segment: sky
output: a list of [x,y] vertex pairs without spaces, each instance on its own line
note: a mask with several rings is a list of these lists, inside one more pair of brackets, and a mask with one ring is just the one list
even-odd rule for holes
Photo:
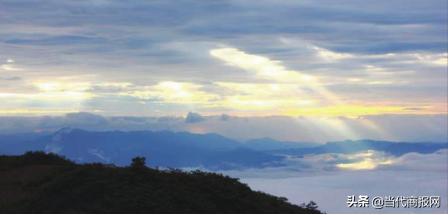
[[[215,133],[240,141],[266,137],[286,141],[322,143],[352,139],[369,139],[408,142],[447,142],[448,138],[448,1],[444,0],[255,0],[200,1],[196,0],[150,0],[146,1],[92,0],[67,1],[57,0],[0,0],[0,135],[27,132],[52,132],[64,127],[71,127],[92,130],[167,130],[197,133]],[[315,155],[298,160],[291,160],[287,168],[271,168],[224,172],[229,175],[237,177],[255,189],[287,197],[295,204],[315,199],[321,208],[330,212],[378,212],[374,211],[346,211],[345,196],[363,194],[440,195],[446,200],[446,162],[448,152],[444,150],[430,154],[411,153],[396,157],[376,152],[363,152],[362,157],[366,157],[376,164],[371,170],[350,171],[350,166],[335,167],[333,159],[357,161],[359,155]],[[446,207],[427,212],[447,212]]]
[[191,111],[207,116],[224,114],[243,117],[285,116],[290,117],[349,117],[392,115],[413,115],[433,117],[447,114],[447,0],[325,1],[260,0],[200,1],[189,0],[171,1],[111,1],[105,0],[51,1],[0,0],[0,101],[0,116],[29,116],[62,115],[75,112],[87,112],[108,116],[182,116]]

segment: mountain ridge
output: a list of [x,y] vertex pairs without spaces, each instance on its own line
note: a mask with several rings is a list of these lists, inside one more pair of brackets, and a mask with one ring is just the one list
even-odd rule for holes
[[63,128],[49,135],[36,134],[34,139],[30,133],[25,136],[17,135],[0,136],[0,154],[18,155],[28,151],[44,151],[60,154],[80,163],[93,162],[111,163],[121,166],[126,166],[131,158],[137,156],[143,156],[153,160],[150,165],[164,167],[187,168],[197,168],[213,170],[219,170],[272,167],[284,165],[284,160],[288,156],[295,156],[299,157],[309,154],[338,153],[356,153],[368,150],[375,150],[398,156],[411,152],[426,153],[431,153],[441,149],[448,148],[448,143],[414,143],[368,140],[350,140],[320,144],[280,141],[272,139],[256,139],[242,143],[217,134],[196,134],[184,132],[142,130],[138,131],[90,131],[74,128]]
[[154,169],[145,167],[143,158],[134,158],[131,166],[121,167],[96,163],[82,164],[77,164],[55,154],[40,152],[28,152],[23,155],[17,156],[0,156],[0,189],[0,196],[8,196],[8,198],[0,198],[0,213],[320,213],[315,204],[311,203],[302,207],[289,203],[286,198],[273,196],[262,192],[254,191],[237,179],[215,173],[197,171],[185,172],[177,169],[163,170]]
[[223,169],[243,167],[261,167],[267,163],[271,164],[280,161],[282,157],[245,148],[239,142],[214,134],[193,134],[185,132],[157,131],[107,131],[95,132],[78,129],[64,128],[50,135],[40,137],[33,141],[28,141],[20,143],[8,144],[0,144],[0,152],[4,154],[19,154],[31,150],[40,150],[60,154],[65,156],[78,162],[100,162],[113,163],[117,165],[127,165],[129,160],[133,157],[138,156],[148,157],[153,161],[151,165],[159,166],[178,167],[203,167],[209,169]]

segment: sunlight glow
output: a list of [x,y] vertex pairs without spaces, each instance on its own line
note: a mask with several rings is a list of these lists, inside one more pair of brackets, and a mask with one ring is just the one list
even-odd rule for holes
[[393,164],[393,160],[391,159],[386,158],[372,150],[368,150],[368,151],[355,154],[346,156],[348,159],[357,160],[359,161],[357,161],[349,163],[341,163],[336,165],[338,168],[346,170],[370,170],[375,169],[380,166],[383,165],[388,165]]
[[4,105],[0,111],[0,115],[33,115],[46,114],[55,115],[64,113],[75,112],[82,110],[83,102],[94,97],[96,95],[90,92],[89,93],[90,84],[85,82],[65,82],[57,80],[52,81],[35,81],[28,84],[34,87],[32,91],[26,91],[18,93],[10,93],[6,92],[0,93],[0,99],[7,100],[9,105]]
[[0,68],[6,71],[21,71],[22,69],[15,66],[16,65],[10,64],[4,64],[0,66]]
[[249,54],[234,48],[224,48],[220,49],[216,49],[209,51],[212,56],[221,60],[232,66],[236,66],[249,72],[254,72],[259,78],[276,83],[280,83],[295,84],[304,89],[308,89],[313,91],[324,97],[327,103],[328,102],[339,104],[340,103],[339,98],[325,88],[320,82],[317,77],[302,73],[298,71],[288,70],[283,66],[282,66],[280,61],[275,61],[265,57]]
[[[326,88],[326,86],[316,77],[299,71],[289,70],[282,65],[280,61],[272,60],[266,57],[246,53],[235,48],[219,48],[210,51],[210,55],[218,59],[223,61],[228,65],[242,69],[253,74],[258,78],[271,84],[271,88],[264,84],[230,83],[219,83],[217,84],[233,90],[236,94],[227,98],[225,106],[229,106],[236,109],[273,111],[277,114],[291,116],[316,116],[337,117],[341,116],[350,117],[355,117],[365,115],[372,115],[392,113],[403,113],[404,107],[385,105],[350,104],[350,100],[345,98],[341,98]],[[323,125],[338,131],[348,138],[356,138],[357,134],[346,124],[342,121],[338,120],[322,120]],[[314,48],[320,56],[329,60],[339,60],[353,57],[352,55],[336,53],[320,48]],[[368,160],[361,164],[368,167]],[[293,101],[305,101],[305,103],[295,102]]]
[[208,93],[201,90],[202,86],[197,84],[185,82],[179,82],[167,81],[165,82],[160,82],[155,85],[145,87],[144,89],[139,89],[121,93],[121,95],[126,95],[159,102],[167,103],[190,104],[201,104],[206,105],[212,102],[209,101],[216,99],[216,95],[214,94]]
[[315,47],[317,46],[313,47],[319,57],[329,61],[336,61],[345,59],[354,57],[352,56],[354,55],[344,53],[340,53],[331,51],[320,47]]
[[381,114],[396,113],[404,110],[402,107],[392,106],[378,106],[356,105],[336,105],[338,106],[316,107],[293,109],[285,110],[285,115],[294,116],[345,116],[354,117],[362,115],[376,115]]
[[[269,88],[262,84],[228,83],[217,83],[223,86],[231,86],[231,88],[244,92],[245,97],[239,96],[233,96],[233,102],[240,99],[252,100],[252,102],[246,102],[245,107],[250,108],[253,103],[253,107],[258,107],[262,104],[267,107],[266,102],[273,101],[268,97],[273,97],[279,101],[279,98],[284,98],[285,104],[278,103],[270,106],[276,108],[280,111],[282,115],[295,116],[354,116],[380,114],[401,112],[404,107],[380,105],[359,105],[349,104],[330,91],[321,83],[317,77],[297,71],[289,70],[282,66],[280,61],[276,61],[265,57],[249,54],[234,48],[211,49],[210,55],[225,62],[229,65],[237,67],[253,73],[261,79],[265,79],[275,86],[275,89]],[[338,59],[348,58],[353,56],[335,53],[319,48],[315,49],[327,57]],[[306,104],[314,104],[314,106],[303,107],[299,105],[291,105],[293,100],[313,101]],[[283,89],[279,94],[274,96],[270,91],[274,92],[279,89]],[[249,95],[266,95],[265,97],[247,96]],[[261,102],[253,102],[258,99]],[[246,89],[248,86],[250,90]]]
[[448,64],[448,53],[438,54],[421,54],[417,53],[412,55],[418,60],[423,63],[431,64],[441,66],[447,66]]

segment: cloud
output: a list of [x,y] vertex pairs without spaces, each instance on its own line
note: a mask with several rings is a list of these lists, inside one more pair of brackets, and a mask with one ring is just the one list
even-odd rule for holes
[[231,119],[231,116],[230,116],[226,114],[222,114],[220,117],[220,120],[225,121],[227,121]]
[[78,113],[69,113],[65,115],[65,121],[69,122],[72,127],[83,126],[98,126],[96,127],[106,126],[109,122],[109,120],[99,115],[97,115],[90,113],[80,112]]
[[96,38],[81,36],[67,35],[69,36],[57,36],[49,37],[38,39],[14,39],[3,41],[8,44],[21,45],[35,45],[44,46],[61,45],[65,45],[70,44],[68,45],[84,44],[88,43],[92,44],[96,44],[104,41],[100,38]]
[[182,104],[183,103],[190,104],[194,104],[198,103],[204,105],[208,103],[212,103],[211,101],[215,99],[217,95],[211,94],[201,90],[202,86],[194,83],[180,82],[164,81],[151,86],[144,87],[143,89],[139,89],[128,92],[130,93],[125,92],[121,94],[137,97],[148,100],[158,100],[161,102]]
[[[270,84],[238,83],[229,83],[217,82],[221,86],[228,87],[236,91],[238,95],[230,101],[236,104],[234,107],[275,109],[287,115],[325,115],[329,116],[333,115],[346,116],[350,115],[354,116],[371,114],[400,113],[404,113],[411,110],[399,105],[387,104],[380,105],[366,104],[359,106],[357,101],[352,101],[343,95],[339,95],[333,92],[326,86],[325,82],[319,80],[316,76],[310,75],[300,71],[290,70],[283,66],[281,61],[272,60],[266,57],[247,53],[243,51],[233,48],[221,48],[211,50],[210,55],[221,60],[227,64],[244,70],[253,73],[255,77],[262,79]],[[322,58],[326,60],[340,60],[348,58],[359,58],[348,54],[342,54],[333,52],[323,49],[314,47]],[[389,79],[385,80],[383,76],[376,80],[362,81],[363,84],[374,85],[388,85],[392,84],[403,83],[403,80],[399,81]],[[366,65],[366,72],[375,73],[391,74],[383,69],[370,65]],[[272,95],[277,91],[278,94]]]
[[323,48],[318,47],[314,47],[314,49],[316,52],[317,56],[325,60],[330,61],[336,61],[350,58],[355,57],[351,54],[341,53],[334,52]]
[[448,150],[440,150],[436,152],[431,154],[409,153],[395,159],[393,163],[390,166],[384,167],[385,169],[400,170],[427,171],[433,171],[438,172],[436,171],[444,172],[447,168]]
[[15,81],[22,80],[22,78],[17,76],[13,76],[9,77],[0,77],[0,80],[9,81]]
[[281,64],[281,62],[272,60],[266,57],[246,53],[240,50],[233,48],[222,48],[220,49],[214,49],[210,51],[210,55],[223,61],[232,66],[238,67],[250,72],[255,72],[257,76],[264,79],[271,80],[279,82],[294,83],[305,83],[310,81],[314,81],[314,77],[307,75],[299,73],[301,72],[288,70]]
[[19,71],[24,70],[16,65],[14,60],[9,58],[7,58],[5,63],[0,65],[0,68],[5,71],[10,72]]
[[195,123],[200,122],[205,120],[206,119],[199,114],[191,112],[189,112],[186,117],[185,119],[185,123]]
[[[421,172],[407,171],[392,171],[376,170],[372,171],[339,172],[332,174],[327,174],[300,176],[280,178],[246,177],[242,177],[237,174],[231,175],[234,177],[240,177],[242,182],[247,184],[253,189],[285,197],[292,203],[298,204],[312,200],[318,203],[319,208],[328,213],[374,213],[380,211],[371,207],[367,208],[348,208],[346,203],[348,195],[367,195],[371,198],[378,196],[418,196],[440,196],[441,199],[447,198],[446,192],[446,175],[442,172],[420,171]],[[446,206],[430,209],[412,208],[384,208],[380,212],[389,213],[446,213]],[[266,170],[262,170],[269,174]]]
[[[446,192],[448,188],[446,183],[448,179],[445,171],[448,167],[446,162],[447,150],[442,150],[431,154],[409,153],[397,158],[390,157],[394,162],[377,168],[354,171],[348,171],[330,167],[345,159],[348,155],[332,154],[325,154],[307,157],[288,163],[286,167],[274,168],[254,169],[243,171],[227,171],[223,173],[239,178],[243,182],[248,184],[251,188],[276,195],[287,197],[289,201],[298,204],[312,200],[316,202],[322,210],[328,213],[371,213],[379,211],[389,213],[446,213],[447,207],[443,204],[438,208],[427,209],[417,208],[385,208],[378,210],[371,207],[367,208],[348,208],[346,201],[348,195],[367,195],[371,198],[378,196],[439,196],[442,200],[448,197]],[[356,153],[352,158],[365,156]],[[379,157],[384,156],[377,153]]]
[[[126,3],[108,1],[64,2],[51,1],[41,5],[31,1],[16,2],[6,1],[1,3],[2,13],[8,18],[0,20],[0,27],[4,30],[0,36],[0,55],[4,57],[0,66],[0,77],[22,77],[21,84],[0,84],[0,92],[19,97],[35,97],[31,103],[25,106],[23,99],[16,98],[9,104],[0,106],[4,113],[22,114],[79,111],[88,111],[114,115],[178,115],[191,111],[207,114],[235,114],[249,116],[303,114],[321,115],[327,111],[343,115],[343,110],[367,107],[366,112],[395,113],[398,106],[403,113],[426,114],[446,113],[446,28],[446,1],[439,1],[406,3],[402,2],[378,1],[373,4],[361,5],[355,1],[347,1],[343,7],[330,1],[323,5],[308,1],[301,2],[264,0],[256,3],[241,1],[217,2],[201,2],[184,0],[175,3],[159,1]],[[66,83],[70,82],[90,83],[89,95],[70,105],[63,101],[65,108],[48,105],[48,101],[37,101],[43,97],[32,94],[33,82]],[[336,108],[324,107],[335,98],[344,104]],[[165,84],[182,85],[179,95]],[[126,87],[105,85],[118,82],[128,83]],[[307,107],[322,107],[314,113]]]

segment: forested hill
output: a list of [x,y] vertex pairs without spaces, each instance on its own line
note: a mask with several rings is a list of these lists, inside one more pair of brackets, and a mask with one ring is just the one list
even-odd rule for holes
[[20,156],[0,156],[0,213],[319,213],[314,204],[309,204],[301,207],[288,203],[285,198],[277,197],[260,192],[253,191],[246,185],[233,178],[217,174],[198,171],[186,172],[178,170],[160,170],[148,168],[144,165],[144,158],[136,158],[129,167],[116,167],[112,165],[98,164],[77,164],[53,154],[46,154],[42,152],[29,152]]

